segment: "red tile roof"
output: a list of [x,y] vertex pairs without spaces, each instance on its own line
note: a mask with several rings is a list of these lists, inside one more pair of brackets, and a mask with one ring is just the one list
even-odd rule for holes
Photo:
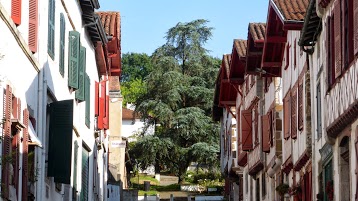
[[284,20],[292,20],[303,21],[306,13],[307,8],[309,4],[309,0],[271,0],[274,4],[277,7],[284,18]]
[[234,42],[234,48],[235,48],[237,52],[239,57],[245,57],[246,55],[247,44],[247,40],[235,39]]
[[97,12],[97,13],[100,17],[105,30],[106,34],[111,36],[116,37],[119,39],[121,38],[120,36],[121,32],[120,27],[120,13],[118,12],[112,12],[108,11],[110,12]]
[[227,54],[223,55],[223,62],[222,62],[224,66],[222,67],[224,67],[226,72],[225,72],[227,77],[229,77],[230,68],[231,58],[231,54]]
[[266,27],[266,23],[249,23],[249,31],[254,41],[260,40],[264,40],[265,38]]
[[126,108],[122,108],[122,119],[125,120],[131,120],[138,119],[140,118],[138,114],[134,114],[136,113],[132,110]]

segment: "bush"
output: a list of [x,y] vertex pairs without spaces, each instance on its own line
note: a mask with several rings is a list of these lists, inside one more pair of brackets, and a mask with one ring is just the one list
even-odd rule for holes
[[203,180],[216,180],[221,181],[223,179],[220,173],[214,172],[205,172],[201,171],[198,173],[193,175],[192,182],[190,183],[198,184]]

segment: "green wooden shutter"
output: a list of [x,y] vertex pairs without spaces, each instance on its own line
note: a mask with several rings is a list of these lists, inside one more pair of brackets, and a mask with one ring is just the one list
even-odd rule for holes
[[82,150],[82,184],[80,200],[83,201],[88,201],[88,190],[89,172],[89,153],[86,148],[83,147]]
[[80,102],[85,100],[85,84],[86,62],[86,48],[82,46],[80,46],[80,55],[78,65],[78,89],[75,96]]
[[49,137],[48,165],[48,170],[47,177],[54,177],[54,182],[59,183],[70,184],[71,172],[71,163],[72,141],[73,114],[73,100],[65,100],[51,103],[48,107],[50,114]]
[[63,13],[61,13],[60,16],[60,43],[59,60],[59,71],[62,76],[64,76],[64,69],[65,45],[65,19]]
[[[73,156],[73,188],[76,189],[77,189],[77,168],[78,152],[78,142],[76,141],[75,140],[75,144]],[[73,194],[77,193],[76,192],[75,190]]]
[[80,33],[76,31],[70,31],[69,34],[69,44],[68,63],[68,86],[74,89],[78,89],[78,74],[80,50]]
[[55,52],[54,51],[55,30],[55,0],[49,0],[48,15],[48,53],[51,58],[54,59]]
[[88,128],[90,128],[90,80],[89,76],[85,73],[85,99],[86,103],[85,112],[85,123]]

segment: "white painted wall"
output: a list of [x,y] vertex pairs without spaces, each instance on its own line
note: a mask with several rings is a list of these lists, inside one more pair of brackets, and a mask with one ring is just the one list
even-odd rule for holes
[[[7,0],[0,0],[0,12],[13,27],[18,35],[14,35],[4,21],[5,20],[0,18],[0,37],[7,40],[0,40],[0,91],[5,88],[6,84],[10,84],[16,97],[21,98],[22,110],[27,106],[34,110],[34,115],[38,123],[37,132],[46,134],[46,113],[45,109],[48,101],[46,92],[47,88],[55,97],[58,100],[75,99],[75,92],[71,93],[68,89],[68,34],[70,30],[78,30],[81,34],[81,43],[86,49],[86,71],[91,80],[91,107],[94,108],[94,82],[99,80],[93,46],[82,24],[81,10],[78,1],[64,1],[68,11],[68,15],[61,1],[55,1],[55,55],[54,59],[50,58],[47,53],[48,15],[48,1],[38,1],[38,18],[39,22],[38,33],[38,52],[33,55],[32,54],[26,55],[29,51],[27,46],[28,38],[28,19],[29,1],[22,1],[22,17],[21,25],[16,28],[12,22],[10,17],[11,11],[11,1]],[[78,190],[81,191],[81,159],[82,141],[92,149],[95,145],[93,133],[94,127],[94,122],[93,118],[91,120],[91,128],[85,127],[85,102],[81,103],[76,103],[74,107],[74,124],[80,136],[73,135],[73,140],[77,140],[79,143],[78,179]],[[47,178],[44,169],[45,168],[46,142],[48,136],[39,137],[43,143],[44,148],[36,152],[40,171],[39,180],[36,186],[37,190],[37,200],[62,200],[63,191],[56,191],[52,178]],[[101,198],[106,200],[107,162],[108,164],[107,156],[108,150],[102,148],[98,153],[98,168],[100,172],[101,184]],[[64,14],[66,23],[65,46],[65,75],[62,77],[59,72],[60,13]],[[91,188],[93,179],[93,152],[91,150],[89,164],[89,200],[93,200],[93,188]],[[92,108],[90,116],[94,118],[94,110]],[[108,140],[104,140],[105,147],[108,148]],[[72,19],[74,27],[72,27],[68,16]],[[0,110],[1,116],[3,108],[1,100]],[[34,65],[42,71],[38,73]],[[24,46],[25,50],[21,49],[20,45]],[[40,107],[43,112],[38,112]],[[33,60],[31,64],[29,57]],[[3,95],[3,90],[0,94]]]
[[[15,33],[13,33],[9,30],[15,28],[10,17],[9,2],[0,1],[0,11],[3,18],[0,18],[0,28],[1,32],[0,35],[3,40],[0,41],[0,97],[3,98],[5,94],[4,93],[7,85],[10,85],[12,89],[13,95],[21,100],[21,118],[22,116],[22,110],[29,107],[34,112],[33,115],[37,115],[38,107],[37,103],[38,101],[37,97],[38,83],[38,73],[36,69],[36,64],[32,64],[30,59],[25,55],[28,49],[19,47],[19,44],[25,44],[25,39],[28,35],[21,33],[24,32],[19,26],[19,30]],[[22,197],[22,177],[19,178],[18,193],[18,199]],[[22,154],[20,154],[19,161],[19,169],[13,171],[18,171],[20,176],[22,173]],[[3,101],[1,100],[0,108],[1,120],[3,117]],[[20,153],[22,153],[22,142],[19,146]],[[22,131],[20,133],[20,137],[24,137]],[[5,22],[5,21],[10,23],[10,28]],[[22,22],[26,24],[26,19]],[[0,152],[2,152],[2,148]],[[2,128],[1,133],[2,135]]]

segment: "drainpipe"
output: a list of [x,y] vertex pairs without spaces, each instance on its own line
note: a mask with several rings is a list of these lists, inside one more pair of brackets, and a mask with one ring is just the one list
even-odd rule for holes
[[312,148],[311,146],[312,154],[311,156],[312,160],[312,184],[311,184],[313,188],[314,185],[314,188],[312,190],[312,195],[310,196],[313,196],[312,200],[315,200],[316,191],[315,182],[317,177],[316,172],[316,167],[318,164],[319,163],[315,163],[316,159],[315,152],[315,146],[316,138],[315,140],[316,128],[315,117],[313,116],[317,113],[315,113],[315,108],[317,107],[315,104],[315,97],[314,93],[315,89],[315,85],[313,83],[314,79],[313,66],[313,60],[312,58],[310,59],[311,54],[307,53],[307,62],[309,66],[311,84],[310,88],[311,92],[311,136]]
[[46,110],[44,108],[46,98],[45,93],[46,92],[45,88],[46,82],[44,76],[45,78],[44,68],[40,71],[38,79],[38,103],[37,128],[38,128],[37,132],[38,136],[41,141],[43,145],[43,149],[37,148],[36,149],[36,155],[35,162],[37,166],[39,174],[38,179],[36,183],[36,195],[35,193],[36,200],[42,200],[45,178],[45,168],[46,144],[44,140],[45,140],[46,118],[46,113],[45,115]]
[[[37,180],[38,180],[35,184],[35,200],[45,200],[45,170],[46,144],[45,138],[46,132],[46,114],[47,92],[47,84],[45,80],[45,75],[46,75],[45,71],[44,64],[46,64],[47,56],[47,46],[43,46],[39,39],[38,44],[38,61],[41,67],[38,76],[38,103],[37,108],[38,106],[37,119],[37,133],[38,137],[41,141],[43,146],[42,148],[35,148],[35,155],[36,153],[35,162],[39,174]],[[39,33],[38,38],[47,38],[47,32],[42,32],[40,31],[42,27],[47,27],[41,24],[42,20],[47,18],[41,18],[41,14],[38,15],[39,29]],[[38,1],[38,6],[39,12],[47,12],[47,9],[41,7],[41,1]]]

